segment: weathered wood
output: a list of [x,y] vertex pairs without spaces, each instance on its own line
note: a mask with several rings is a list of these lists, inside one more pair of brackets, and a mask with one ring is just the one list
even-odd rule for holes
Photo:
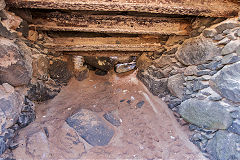
[[53,9],[76,10],[83,10],[106,11],[130,11],[145,12],[166,14],[189,15],[199,16],[216,17],[229,17],[236,16],[240,9],[239,5],[238,0],[116,0],[112,1],[104,0],[106,1],[100,0],[66,0],[62,1],[56,0],[6,0],[7,4],[12,7],[21,8],[30,8]]
[[65,31],[72,31],[91,32],[114,33],[140,34],[159,34],[157,35],[163,34],[168,35],[172,34],[181,35],[187,35],[188,33],[187,29],[190,25],[190,20],[182,18],[174,18],[152,17],[143,17],[125,16],[103,15],[93,15],[81,14],[76,12],[68,13],[52,12],[54,13],[50,13],[44,14],[38,18],[33,19],[33,25],[30,25],[30,28],[35,29],[42,30]]
[[73,52],[61,52],[59,53],[70,55],[86,56],[107,56],[105,57],[114,56],[139,56],[144,52],[129,52],[113,51],[86,51],[88,52],[80,51],[75,51]]

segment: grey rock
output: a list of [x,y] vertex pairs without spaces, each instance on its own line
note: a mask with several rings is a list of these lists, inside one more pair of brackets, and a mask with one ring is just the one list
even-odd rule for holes
[[240,119],[240,110],[236,110],[234,111],[233,111],[230,113],[232,118],[236,119]]
[[0,21],[0,36],[1,36],[8,39],[13,39],[17,37],[18,36],[8,30]]
[[232,32],[231,33],[230,32],[227,36],[225,36],[231,40],[236,40],[237,38],[235,35],[236,32]]
[[24,107],[23,105],[23,107],[17,121],[18,125],[22,128],[25,127],[35,120],[36,116],[34,109],[34,105],[31,104],[33,103],[27,103],[27,105],[26,103]]
[[208,87],[210,86],[207,84],[203,84],[205,83],[199,80],[194,80],[193,85],[193,90],[194,92]]
[[225,38],[218,42],[217,44],[220,45],[225,45],[231,41],[228,37],[225,37]]
[[211,87],[213,88],[223,97],[234,102],[240,102],[240,69],[239,71],[240,66],[240,62],[237,62],[237,63],[223,67],[223,69],[214,75],[210,81],[211,81]]
[[213,40],[215,40],[219,41],[223,39],[224,38],[226,38],[221,34],[217,34],[219,35],[214,36]]
[[205,65],[206,70],[207,69],[214,70],[218,70],[222,68],[223,66],[222,61],[214,61],[210,62],[210,63]]
[[204,29],[206,30],[202,30],[204,31],[202,32],[204,37],[208,38],[212,38],[212,37],[216,36],[217,32],[215,29]]
[[143,106],[145,102],[143,101],[141,101],[137,103],[136,106],[138,108],[142,108],[142,106]]
[[[24,100],[23,99],[14,89],[14,88],[7,84],[1,86],[0,84],[0,135],[2,135],[6,130],[6,129],[10,127],[17,122],[18,117],[21,111],[21,108],[23,105]],[[6,86],[8,86],[8,89],[6,89]]]
[[2,38],[0,40],[0,51],[1,49],[0,56],[0,84],[3,83],[8,83],[12,85],[13,86],[19,86],[26,85],[30,82],[32,75],[32,73],[28,59],[26,59],[26,55],[24,50],[12,42],[12,41]]
[[237,32],[237,36],[240,37],[240,29],[238,29]]
[[209,73],[212,71],[210,70],[203,70],[199,71],[195,74],[198,76],[209,75]]
[[230,42],[222,49],[221,54],[224,55],[225,55],[235,52],[236,50],[240,45],[240,40],[235,40]]
[[129,63],[117,64],[115,67],[115,71],[118,73],[122,73],[130,71],[135,69],[136,67],[136,62],[133,62]]
[[197,66],[187,66],[189,67],[185,68],[184,73],[185,76],[189,76],[196,75],[196,74],[198,70]]
[[0,136],[0,155],[1,155],[5,152],[7,148],[6,143],[4,140],[4,139],[5,138]]
[[137,78],[143,82],[144,84],[149,90],[153,95],[157,96],[162,97],[168,94],[169,94],[169,90],[167,86],[168,80],[167,78],[157,79],[159,78],[154,77],[151,75],[145,70],[146,71],[139,71],[137,74]]
[[236,134],[240,135],[240,120],[239,119],[235,119],[237,120],[234,120],[230,127],[229,126],[228,131]]
[[214,138],[209,141],[206,149],[209,154],[211,155],[210,159],[217,160],[236,160],[240,159],[240,154],[238,146],[239,146],[240,140],[240,136],[236,134],[230,133],[226,131],[221,130],[219,131],[218,131],[214,137]]
[[89,110],[84,109],[80,109],[78,112],[68,118],[67,119],[66,121],[69,126],[75,129],[80,136],[87,142],[91,145],[94,146],[104,146],[108,144],[112,138],[114,134],[114,130],[109,127],[102,119],[93,112]]
[[215,28],[218,34],[222,33],[224,30],[231,29],[235,28],[240,26],[240,24],[236,22],[229,20],[227,20],[217,25]]
[[240,56],[239,56],[235,53],[231,53],[233,54],[229,54],[224,56],[223,55],[222,64],[227,65],[225,64],[230,64],[240,61]]
[[121,124],[120,118],[118,116],[116,111],[111,111],[106,113],[103,115],[104,118],[113,125],[117,127],[119,127]]
[[185,41],[184,42],[179,48],[175,55],[180,62],[186,65],[195,65],[202,64],[210,60],[219,55],[220,55],[219,48],[214,44],[212,40],[202,37],[194,37],[196,38],[192,38]]
[[231,30],[229,29],[227,29],[223,31],[224,36],[225,35],[229,34]]
[[232,119],[229,112],[227,111],[223,105],[217,102],[212,102],[208,100],[204,100],[190,99],[185,101],[179,106],[179,114],[187,121],[202,128],[213,129],[226,129],[231,125],[232,121]]
[[182,74],[176,74],[178,75],[174,75],[170,77],[169,76],[167,87],[168,85],[168,88],[172,95],[173,95],[179,98],[182,98],[184,93],[184,88],[183,83],[185,82]]

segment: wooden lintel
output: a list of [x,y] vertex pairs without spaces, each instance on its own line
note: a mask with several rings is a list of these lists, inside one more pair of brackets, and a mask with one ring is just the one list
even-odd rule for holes
[[141,34],[169,35],[173,34],[178,35],[188,35],[188,29],[190,25],[190,19],[185,18],[155,17],[143,17],[125,16],[103,15],[94,15],[80,14],[72,12],[73,13],[69,13],[51,12],[53,13],[44,14],[38,18],[33,18],[33,25],[30,25],[30,28],[40,30],[66,31],[73,31],[90,32],[113,33]]
[[163,0],[117,0],[111,1],[105,0],[66,0],[62,1],[58,0],[6,0],[7,4],[11,7],[22,8],[29,8],[52,9],[77,10],[82,10],[105,11],[128,11],[145,12],[166,14],[183,15],[205,16],[208,17],[231,17],[236,16],[240,9],[238,0]]
[[100,56],[98,57],[104,56],[108,56],[106,57],[113,56],[139,56],[144,52],[129,52],[113,51],[89,51],[85,52],[81,51],[76,51],[72,52],[61,52],[59,53],[70,55],[86,56]]

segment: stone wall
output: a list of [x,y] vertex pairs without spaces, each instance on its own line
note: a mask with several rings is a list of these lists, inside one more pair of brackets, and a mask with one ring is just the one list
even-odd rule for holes
[[[232,18],[204,29],[199,36],[188,38],[182,43],[177,42],[176,48],[174,52],[164,53],[161,57],[154,60],[143,69],[139,69],[138,77],[154,95],[158,96],[163,99],[174,112],[181,124],[185,124],[182,120],[189,122],[189,129],[195,132],[189,139],[199,147],[201,151],[205,153],[208,158],[216,160],[240,159],[240,100],[240,18]],[[174,39],[177,40],[176,36]]]

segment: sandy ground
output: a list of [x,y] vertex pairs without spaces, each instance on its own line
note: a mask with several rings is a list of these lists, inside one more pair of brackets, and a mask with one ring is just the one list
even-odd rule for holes
[[[95,75],[91,73],[89,78],[80,82],[74,79],[71,80],[68,86],[64,87],[58,96],[47,102],[36,106],[36,111],[37,117],[36,121],[20,131],[19,135],[16,140],[18,141],[19,147],[13,151],[16,159],[145,159],[180,160],[201,160],[205,159],[197,148],[188,139],[188,132],[186,128],[180,126],[166,104],[157,97],[151,95],[142,83],[137,80],[135,72],[127,75],[122,74],[121,76],[112,74],[103,77]],[[65,120],[71,115],[77,112],[81,108],[86,108],[96,112],[102,117],[105,112],[115,110],[122,121],[121,126],[115,127],[106,121],[115,131],[115,135],[107,146],[97,147],[93,147],[86,143],[81,137],[77,135],[75,131],[66,124]],[[146,101],[142,107],[137,109],[136,105],[140,101]],[[130,105],[127,100],[132,100]],[[123,102],[119,101],[126,100]]]

